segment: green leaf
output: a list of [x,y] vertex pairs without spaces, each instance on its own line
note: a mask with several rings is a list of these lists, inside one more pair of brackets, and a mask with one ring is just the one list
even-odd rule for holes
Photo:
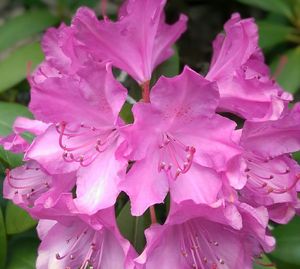
[[[0,160],[5,167],[2,168],[6,169],[4,168],[9,168],[11,169],[21,165],[22,164],[23,154],[15,154],[8,151],[4,150],[2,146],[0,146]],[[4,172],[3,170],[2,172]]]
[[292,154],[293,155],[293,159],[295,159],[299,164],[300,162],[300,151],[298,151]]
[[[300,46],[297,47],[297,48],[290,50],[285,54],[281,57],[286,57],[285,64],[284,62],[282,70],[280,70],[279,74],[276,78],[276,79],[283,88],[287,91],[294,93],[300,88],[300,71],[299,73],[300,67]],[[282,69],[278,66],[282,65],[280,63],[280,57],[270,64],[273,71],[276,73],[275,69]]]
[[31,218],[29,214],[25,211],[17,206],[10,202],[9,201],[6,208],[5,221],[7,229],[7,234],[15,234],[23,232],[35,226],[37,222]]
[[18,104],[14,103],[10,103],[0,102],[0,136],[5,136],[11,133],[12,130],[12,126],[15,120],[18,116],[29,117],[27,118],[32,118],[32,115],[30,111],[25,106]]
[[138,252],[142,251],[145,245],[145,240],[144,231],[149,225],[149,216],[148,219],[146,213],[139,217],[135,217],[131,215],[130,210],[130,204],[128,201],[121,211],[117,218],[118,228],[119,226],[120,231],[125,238],[129,240]]
[[127,123],[132,123],[134,119],[133,120],[133,115],[131,110],[133,105],[126,102],[125,102],[120,112],[120,115],[123,120]]
[[237,0],[240,2],[249,5],[255,6],[262,9],[266,11],[273,12],[278,14],[283,15],[289,18],[289,19],[293,19],[293,14],[289,4],[282,0]]
[[28,45],[21,47],[10,54],[4,59],[0,63],[0,82],[1,80],[0,88],[0,92],[8,89],[21,81],[26,77],[27,73],[27,69],[28,63],[31,63],[31,71],[43,60],[44,56],[41,50],[39,43],[33,43]]
[[[265,255],[263,255],[261,259],[257,259],[257,262],[254,262],[254,269],[264,269],[268,268],[272,269],[276,269],[276,265],[272,266],[270,265],[273,264],[271,260]],[[268,265],[270,266],[265,266],[263,265]]]
[[274,260],[278,268],[279,269],[300,269],[300,235],[299,231],[300,223],[300,217],[295,217],[289,224],[285,225],[279,225],[273,230],[273,234],[276,239],[277,243],[276,250],[269,255],[272,260]]
[[1,207],[0,208],[0,269],[4,269],[5,267],[6,258],[7,248],[6,230],[5,227],[4,220]]
[[47,28],[59,22],[58,18],[51,15],[49,11],[42,9],[37,10],[32,10],[25,13],[16,17],[10,19],[3,24],[0,28],[0,37],[1,35],[0,44],[0,51],[10,48],[15,44],[20,41],[24,39],[29,38],[36,34],[41,32]]
[[295,31],[294,28],[290,27],[280,24],[275,24],[274,22],[266,21],[262,21],[258,22],[259,30],[260,42],[259,42],[261,47],[265,49],[271,48],[279,44],[286,42],[291,34]]
[[33,269],[37,267],[35,265],[37,256],[38,241],[36,240],[31,239],[27,238],[24,238],[17,240],[10,246],[11,252],[6,269]]

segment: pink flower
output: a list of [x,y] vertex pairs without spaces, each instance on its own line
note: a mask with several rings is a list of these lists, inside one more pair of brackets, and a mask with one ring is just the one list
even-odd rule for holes
[[292,97],[289,93],[285,92],[271,79],[269,69],[264,62],[264,58],[258,44],[258,30],[256,25],[252,19],[241,19],[239,14],[233,14],[230,20],[226,23],[224,27],[226,35],[220,33],[214,42],[214,54],[211,62],[211,66],[206,78],[212,81],[217,81],[220,94],[220,99],[219,110],[225,112],[230,112],[250,120],[263,118],[268,119],[277,119],[280,115]]
[[[299,202],[297,188],[297,184],[300,179],[300,168],[296,161],[292,160],[289,154],[300,149],[300,107],[298,103],[291,111],[287,111],[281,119],[261,122],[246,122],[242,131],[240,140],[240,144],[244,151],[241,156],[241,160],[245,164],[242,168],[240,181],[245,182],[240,191],[241,199],[253,206],[266,206],[272,220],[281,223],[286,223],[294,216],[296,207]],[[232,175],[227,176],[232,178]]]
[[24,208],[29,211],[33,206],[36,210],[39,206],[40,209],[52,207],[62,193],[71,191],[75,184],[75,173],[58,175],[51,175],[44,171],[36,161],[30,161],[23,165],[11,170],[12,171],[7,170],[7,175],[4,182],[3,190],[3,194],[6,199],[11,199],[16,204]]
[[5,137],[0,137],[0,145],[3,145],[3,148],[8,151],[10,151],[14,153],[24,153],[26,149],[27,149],[29,145],[28,141],[24,139],[21,135],[17,134],[11,134]]
[[150,99],[151,103],[137,103],[133,109],[135,119],[134,124],[127,127],[122,130],[127,144],[127,148],[123,145],[124,154],[136,162],[126,176],[126,180],[121,183],[123,189],[130,197],[132,205],[132,214],[137,215],[142,214],[150,205],[163,202],[164,198],[170,187],[173,198],[176,202],[187,199],[192,199],[199,203],[210,203],[215,200],[221,185],[219,176],[213,168],[219,171],[225,170],[227,161],[239,152],[231,139],[231,135],[235,127],[235,123],[214,113],[218,103],[219,97],[215,84],[208,81],[195,72],[186,67],[181,75],[170,79],[162,77],[151,91]]
[[74,210],[70,197],[66,196],[58,203],[61,203],[56,211],[56,215],[49,218],[55,220],[43,220],[39,222],[38,231],[40,237],[42,241],[38,251],[38,257],[36,265],[36,269],[44,269],[53,268],[58,269],[75,268],[79,268],[83,269],[91,267],[98,268],[133,269],[133,260],[136,256],[135,252],[128,241],[123,238],[118,231],[115,221],[114,213],[114,209],[110,208],[103,210],[92,216],[78,215],[67,210],[69,209]]
[[268,252],[272,250],[274,246],[274,239],[266,234],[266,228],[268,221],[267,212],[263,207],[255,209],[245,204],[241,204],[237,207],[230,204],[223,206],[215,204],[214,206],[202,205],[195,205],[189,201],[178,204],[171,204],[171,210],[165,225],[154,225],[146,231],[147,245],[144,251],[135,261],[139,264],[143,264],[145,269],[159,268],[164,269],[172,268],[175,269],[186,269],[190,268],[213,269],[221,268],[228,269],[252,269],[253,260],[256,256],[260,255],[263,250]]
[[187,16],[181,15],[178,22],[173,25],[166,25],[163,10],[166,0],[151,0],[141,1],[127,0],[121,8],[118,20],[115,22],[108,20],[103,20],[99,21],[93,11],[87,8],[80,8],[77,12],[73,20],[72,25],[75,29],[78,40],[82,42],[93,57],[105,61],[112,61],[113,65],[129,73],[135,80],[141,84],[151,79],[151,74],[155,67],[167,59],[173,54],[172,45],[186,29]]
[[125,173],[127,162],[115,153],[122,140],[119,135],[119,130],[123,124],[118,116],[120,110],[126,98],[126,90],[114,78],[109,64],[90,62],[85,66],[81,67],[76,74],[67,74],[57,77],[46,77],[38,82],[32,79],[32,91],[30,107],[36,118],[52,124],[45,133],[37,137],[26,154],[25,158],[36,160],[51,174],[59,174],[77,171],[76,205],[85,212],[92,214],[103,208],[112,206],[119,192],[118,184]]

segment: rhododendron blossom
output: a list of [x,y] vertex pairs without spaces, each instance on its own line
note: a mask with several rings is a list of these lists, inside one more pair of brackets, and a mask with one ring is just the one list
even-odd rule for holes
[[[239,153],[231,139],[231,134],[235,127],[235,123],[214,113],[219,99],[215,84],[208,81],[190,69],[186,67],[182,74],[171,79],[161,78],[151,90],[150,99],[151,104],[143,103],[136,104],[133,109],[135,120],[134,124],[123,129],[128,144],[129,158],[136,161],[122,184],[123,188],[132,199],[132,212],[138,215],[142,214],[146,208],[153,204],[163,201],[170,185],[171,194],[176,201],[192,199],[198,202],[204,202],[211,203],[215,201],[222,182],[216,171],[225,169],[227,160]],[[142,176],[144,181],[139,182]]]
[[214,52],[209,71],[206,78],[217,82],[220,94],[220,99],[219,110],[233,113],[250,120],[253,119],[267,118],[274,119],[278,118],[288,102],[292,100],[291,94],[284,92],[276,82],[272,79],[268,68],[264,62],[264,57],[258,45],[258,28],[252,19],[241,20],[240,14],[233,14],[231,18],[224,26],[225,34],[219,34],[213,44]]
[[[225,269],[252,268],[252,257],[260,254],[263,250],[270,251],[274,246],[274,239],[265,234],[265,228],[267,224],[267,211],[263,208],[254,209],[245,204],[240,204],[237,208],[232,205],[221,206],[217,204],[213,206],[205,205],[196,205],[190,202],[183,202],[180,204],[172,204],[168,219],[165,224],[161,226],[156,224],[146,230],[147,246],[143,253],[135,260],[140,264],[144,264],[146,269],[157,268],[196,268],[213,269],[220,268]],[[171,256],[172,259],[165,258]]]
[[[65,24],[47,31],[41,43],[46,58],[28,78],[31,88],[30,109],[35,119],[17,118],[13,126],[13,133],[0,138],[0,144],[8,151],[25,154],[21,166],[7,170],[3,188],[4,197],[11,200],[39,220],[38,231],[41,242],[36,265],[36,269],[170,269],[250,269],[263,252],[271,252],[276,246],[268,225],[270,220],[282,224],[289,222],[295,214],[300,214],[300,169],[292,154],[300,150],[300,104],[291,105],[292,97],[273,80],[258,44],[258,29],[253,19],[241,19],[239,14],[234,14],[224,27],[226,33],[218,35],[213,44],[213,55],[208,73],[204,77],[188,66],[173,77],[153,76],[154,69],[172,56],[174,43],[186,29],[187,17],[181,14],[175,24],[167,24],[164,12],[165,0],[125,0],[115,21],[106,16],[99,20],[93,11],[85,7],[78,9],[69,27]],[[128,73],[141,91],[135,94],[137,101],[127,94],[133,90],[124,87],[131,84],[115,77],[120,72],[124,78]],[[152,224],[146,229],[148,209]],[[123,115],[124,111],[134,117],[131,122]],[[230,112],[242,118],[237,120],[231,114],[218,112]],[[161,204],[159,213],[156,217],[157,204]],[[145,231],[146,242],[137,238],[142,237]],[[129,110],[126,100],[132,105]]]
[[110,268],[110,267],[118,269],[129,268],[134,268],[133,260],[136,256],[135,252],[128,242],[121,236],[116,227],[113,208],[98,211],[95,215],[89,216],[82,214],[76,214],[74,205],[69,195],[62,195],[60,199],[54,207],[55,211],[47,210],[43,213],[43,217],[48,219],[40,221],[37,228],[39,236],[42,242],[38,250],[39,254],[36,265],[37,269],[56,268]]
[[[33,93],[30,106],[38,119],[53,123],[44,134],[38,137],[27,152],[26,157],[42,163],[45,169],[52,173],[57,173],[77,171],[77,197],[76,202],[78,206],[94,214],[99,209],[113,205],[118,194],[117,184],[125,173],[126,163],[123,159],[116,156],[115,152],[122,140],[119,134],[119,130],[122,126],[122,120],[117,117],[126,97],[126,91],[112,76],[110,65],[90,62],[88,66],[81,67],[76,74],[59,77],[50,77],[39,83],[32,82],[33,88]],[[49,141],[56,141],[56,149],[46,149]],[[49,103],[48,106],[41,105],[45,102]]]

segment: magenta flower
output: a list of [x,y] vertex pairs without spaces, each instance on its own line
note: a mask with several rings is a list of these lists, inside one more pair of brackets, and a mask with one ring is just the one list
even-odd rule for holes
[[246,122],[244,126],[240,142],[241,145],[244,149],[243,158],[246,164],[246,167],[242,175],[246,178],[247,183],[241,193],[248,203],[256,205],[263,205],[267,207],[272,220],[282,223],[286,223],[295,215],[295,208],[299,202],[297,191],[297,184],[300,179],[300,168],[296,161],[292,160],[289,154],[300,150],[300,107],[298,103],[292,110],[286,112],[281,119],[275,121],[255,122]]
[[71,191],[75,184],[75,177],[74,173],[58,175],[51,175],[44,171],[36,161],[30,161],[23,165],[11,170],[12,171],[7,170],[7,174],[3,186],[3,194],[6,199],[11,199],[16,204],[28,210],[33,207],[37,210],[37,207],[41,207],[40,211],[45,207],[49,208],[53,206],[62,193]]
[[181,15],[178,22],[173,25],[166,25],[163,10],[166,0],[151,0],[141,1],[127,0],[123,5],[120,11],[118,20],[115,22],[108,20],[103,20],[99,21],[93,11],[87,8],[80,8],[77,12],[73,20],[72,24],[75,29],[77,39],[83,43],[94,58],[105,61],[111,61],[113,65],[129,73],[137,82],[141,84],[150,80],[152,72],[156,66],[163,62],[173,54],[172,45],[186,29],[187,16]]
[[225,112],[231,112],[249,120],[264,118],[274,119],[278,118],[288,102],[293,99],[291,94],[283,91],[275,81],[271,79],[269,69],[264,62],[264,58],[258,44],[258,29],[252,18],[241,20],[239,14],[233,14],[230,20],[226,23],[224,27],[226,35],[220,33],[214,42],[214,54],[211,63],[210,69],[206,77],[209,80],[217,82],[220,94],[220,99],[219,110]]
[[115,153],[122,140],[119,135],[119,130],[123,124],[118,116],[120,110],[126,98],[126,90],[113,77],[110,65],[91,62],[86,66],[81,67],[75,75],[70,74],[59,77],[49,77],[38,83],[32,78],[32,94],[30,107],[36,118],[52,124],[45,133],[37,137],[26,154],[26,158],[38,161],[49,173],[54,174],[68,173],[73,171],[77,171],[76,205],[85,212],[95,213],[101,208],[112,206],[119,192],[117,185],[125,173],[127,162],[123,159],[118,157]]
[[135,261],[139,264],[143,264],[145,269],[159,268],[164,269],[172,268],[177,269],[186,269],[190,268],[207,269],[215,269],[219,268],[226,269],[251,269],[253,262],[253,256],[258,256],[263,250],[268,252],[272,250],[274,246],[274,239],[266,234],[266,228],[268,220],[267,212],[263,207],[255,209],[245,204],[240,204],[237,208],[232,205],[222,206],[215,204],[214,206],[202,205],[196,205],[190,202],[183,202],[180,204],[171,204],[171,211],[165,224],[161,226],[156,224],[146,230],[147,245],[144,251]]
[[[225,24],[225,34],[219,34],[214,43],[214,55],[206,79],[188,67],[179,75],[172,78],[160,77],[150,91],[150,82],[153,70],[173,54],[172,46],[186,28],[187,19],[183,14],[173,26],[166,24],[163,10],[167,0],[126,0],[120,10],[116,21],[109,20],[105,15],[102,21],[88,8],[79,8],[70,27],[63,24],[57,29],[49,29],[43,38],[42,45],[46,58],[29,79],[32,88],[30,108],[36,119],[18,118],[14,124],[13,134],[0,138],[0,144],[12,152],[25,154],[23,166],[8,170],[4,183],[4,196],[29,212],[32,217],[39,220],[38,233],[42,241],[38,253],[36,269],[101,269],[174,269],[251,269],[256,258],[274,249],[275,241],[267,227],[269,220],[286,224],[296,213],[300,213],[300,166],[292,158],[292,153],[300,150],[300,104],[296,104],[292,110],[287,107],[292,95],[285,92],[273,81],[258,44],[257,27],[252,19],[242,20],[237,13]],[[151,226],[146,232],[147,245],[140,256],[120,233],[118,227],[123,231],[120,220],[128,214],[127,210],[119,211],[126,202],[130,202],[133,216],[141,216],[150,206]],[[142,89],[142,101],[133,103],[134,123],[126,125],[119,114],[124,103],[132,99],[122,85],[113,75],[113,66],[126,72],[136,80]],[[162,218],[155,216],[155,204],[164,202],[168,193],[171,207],[164,225],[157,224]],[[216,112],[231,112],[245,119],[244,126],[236,130],[237,123]],[[33,143],[24,139],[24,132],[34,134]],[[115,207],[120,213],[117,225]],[[123,194],[119,196],[121,191],[127,192],[130,201]],[[126,234],[131,243],[137,240]]]
[[181,75],[171,79],[161,78],[151,91],[150,99],[151,103],[139,103],[134,106],[133,111],[135,119],[134,124],[123,129],[124,137],[128,146],[126,153],[129,159],[136,161],[126,176],[126,180],[122,184],[123,190],[131,197],[132,213],[136,215],[142,214],[150,205],[163,202],[170,185],[171,192],[174,200],[178,202],[187,199],[192,199],[199,203],[210,203],[215,200],[221,185],[220,177],[213,168],[219,171],[226,170],[226,162],[239,152],[231,139],[231,135],[235,127],[235,123],[214,113],[218,103],[219,97],[215,84],[208,81],[195,72],[186,67]]
[[136,256],[135,252],[128,242],[119,233],[116,226],[113,207],[98,212],[94,216],[78,215],[71,211],[75,210],[70,196],[63,196],[56,208],[55,215],[48,215],[52,220],[41,220],[38,227],[38,232],[42,242],[38,251],[38,257],[36,265],[36,269],[40,269],[57,268],[55,269],[78,268],[85,269],[90,267],[99,268],[133,269],[133,260]]

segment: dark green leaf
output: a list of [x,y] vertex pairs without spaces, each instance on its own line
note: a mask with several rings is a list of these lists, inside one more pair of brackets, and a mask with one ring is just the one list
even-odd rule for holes
[[7,248],[6,230],[5,227],[4,220],[1,207],[0,208],[0,269],[4,269],[5,267],[6,258]]
[[10,246],[11,252],[6,269],[32,269],[36,268],[35,264],[37,256],[37,252],[38,242],[37,240],[29,239],[30,238],[22,239],[24,238],[17,240]]
[[299,230],[300,226],[300,217],[295,217],[289,224],[285,225],[279,225],[274,229],[273,234],[277,241],[277,245],[275,251],[270,254],[270,258],[275,261],[276,265],[277,265],[278,269],[300,269],[300,234]]
[[[21,165],[22,163],[23,155],[21,154],[15,154],[8,151],[4,150],[2,146],[0,146],[0,160],[5,167],[3,167],[3,169],[8,168],[14,168]],[[4,172],[3,170],[2,172]]]
[[172,77],[178,75],[179,71],[179,57],[177,49],[174,49],[174,51],[175,51],[173,56],[159,66],[156,71],[158,74],[163,75],[168,77]]
[[282,64],[280,59],[276,59],[271,65],[272,70],[276,73],[275,69],[276,70],[280,70],[278,75],[276,79],[283,88],[287,91],[294,93],[300,88],[300,71],[299,73],[300,67],[300,46],[297,47],[297,48],[290,50],[285,54],[281,57],[281,59],[286,59],[283,61],[283,68],[280,67]]
[[25,13],[19,16],[10,19],[6,22],[0,27],[0,37],[1,35],[0,44],[0,52],[11,47],[18,42],[24,39],[32,37],[33,35],[41,32],[47,28],[59,22],[57,18],[50,14],[48,10],[39,9],[41,10],[32,10]]
[[299,164],[300,162],[300,151],[293,153],[293,157]]
[[43,60],[44,56],[41,50],[39,43],[33,43],[28,45],[21,47],[7,56],[7,57],[0,62],[0,82],[1,80],[0,88],[0,92],[8,89],[24,79],[27,74],[28,64],[31,63],[31,71]]
[[139,217],[133,217],[130,212],[130,204],[128,201],[127,203],[123,208],[117,218],[117,221],[120,231],[124,237],[128,239],[139,253],[140,252],[142,251],[145,245],[145,240],[144,231],[147,226],[149,226],[149,216],[148,219],[146,213],[143,215]]
[[172,77],[178,75],[179,73],[180,63],[178,51],[175,46],[174,51],[175,51],[173,56],[168,59],[168,60],[164,62],[156,68],[153,74],[151,82],[152,85],[158,80],[160,76]]
[[121,118],[127,123],[132,123],[133,121],[133,115],[131,109],[132,109],[132,105],[126,102],[123,106],[121,111],[120,114]]
[[37,222],[31,218],[29,214],[27,212],[15,205],[10,202],[8,202],[6,210],[5,219],[5,221],[7,229],[7,234],[15,234],[20,233],[29,229],[35,226]]
[[267,21],[260,21],[262,22],[258,22],[259,27],[260,45],[262,48],[267,49],[275,46],[282,43],[286,42],[288,39],[290,34],[293,34],[294,30],[294,28],[279,24],[274,24],[273,22]]
[[254,6],[255,6],[264,10],[272,12],[283,15],[291,19],[293,18],[293,14],[291,9],[289,5],[285,1],[281,0],[238,0],[239,2]]

